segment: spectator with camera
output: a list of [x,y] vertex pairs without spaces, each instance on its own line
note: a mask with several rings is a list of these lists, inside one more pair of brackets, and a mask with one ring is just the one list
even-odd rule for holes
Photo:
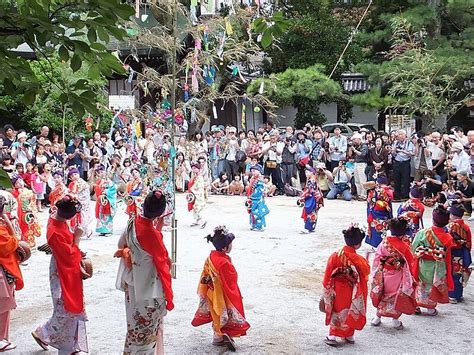
[[33,156],[32,150],[30,145],[27,141],[27,136],[26,132],[22,131],[17,136],[17,141],[11,145],[11,153],[12,157],[15,161],[15,164],[21,163],[25,166],[27,162],[31,160]]
[[357,191],[358,199],[365,201],[367,198],[367,193],[363,186],[363,184],[367,181],[366,172],[367,164],[368,146],[362,140],[362,135],[357,133],[352,136],[352,139],[349,145],[349,155],[354,163],[354,181]]
[[72,144],[67,147],[66,152],[68,156],[67,166],[74,166],[78,169],[80,177],[84,176],[83,175],[83,163],[85,156],[84,149],[82,145],[82,136],[76,135],[73,139]]
[[325,163],[327,158],[326,155],[326,140],[324,136],[324,132],[322,131],[321,127],[317,127],[313,133],[313,147],[312,154],[313,166],[317,166],[315,165],[320,162]]
[[432,169],[441,181],[441,178],[444,174],[444,164],[446,157],[444,149],[444,145],[442,139],[442,135],[438,132],[435,131],[430,134],[427,140],[427,149],[431,152]]
[[389,154],[389,151],[384,147],[382,138],[376,138],[374,147],[369,149],[368,158],[368,181],[376,181],[376,175],[387,175],[387,170]]
[[333,170],[339,166],[339,161],[345,161],[348,144],[347,143],[347,138],[341,134],[341,130],[338,126],[334,130],[334,135],[329,138],[329,151],[331,163],[331,170]]
[[282,161],[282,155],[285,144],[279,140],[279,134],[277,130],[273,130],[268,134],[269,138],[265,138],[262,148],[262,152],[264,156],[264,175],[271,176],[272,181],[277,187],[278,193],[284,194],[284,187],[281,170],[280,166]]
[[419,130],[413,140],[415,147],[414,163],[415,171],[414,181],[418,182],[423,178],[423,172],[426,170],[433,170],[433,166],[431,156],[431,151],[427,148],[427,143],[424,132],[420,131]]
[[351,201],[352,199],[350,183],[352,176],[351,172],[347,169],[344,160],[340,160],[337,167],[333,171],[334,184],[327,195],[327,199],[336,199],[340,195],[347,201]]
[[455,141],[457,142],[452,143],[451,148],[452,158],[450,164],[451,168],[450,175],[453,178],[457,178],[458,172],[463,171],[467,172],[468,176],[472,173],[471,168],[470,156],[465,152],[464,147],[461,142]]
[[310,164],[311,166],[312,162],[311,156],[313,144],[304,131],[298,131],[296,134],[296,156],[297,165],[299,176],[300,183],[302,187],[306,185],[306,165]]
[[297,145],[293,138],[293,136],[288,134],[289,132],[287,128],[287,133],[285,136],[285,143],[282,154],[282,160],[281,167],[283,174],[283,181],[285,185],[287,184],[292,185],[292,178],[296,178],[296,157],[295,159],[297,149]]
[[316,168],[316,175],[317,185],[321,191],[323,195],[323,197],[327,197],[334,180],[332,173],[328,170],[327,171],[326,167],[324,163],[319,163],[315,166]]
[[408,139],[406,130],[401,129],[397,131],[395,140],[392,146],[393,162],[394,195],[394,202],[409,199],[410,177],[411,168],[410,162],[415,153],[415,148],[412,142]]

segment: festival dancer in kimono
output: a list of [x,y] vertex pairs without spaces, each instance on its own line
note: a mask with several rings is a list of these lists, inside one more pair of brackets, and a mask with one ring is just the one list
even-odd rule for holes
[[316,175],[315,176],[316,171],[312,166],[307,165],[305,170],[306,178],[306,187],[300,199],[304,202],[302,217],[304,221],[304,229],[300,234],[305,234],[314,232],[317,223],[318,213],[319,209],[324,205],[323,199],[323,195],[319,188],[317,184]]
[[48,346],[56,348],[60,354],[72,354],[78,352],[88,352],[88,348],[85,322],[87,321],[84,305],[83,284],[83,277],[89,277],[81,265],[82,254],[79,245],[80,239],[83,232],[79,224],[73,232],[69,229],[67,221],[71,220],[80,211],[81,205],[72,195],[67,195],[56,203],[57,212],[51,216],[48,223],[47,240],[52,252],[50,267],[50,284],[53,303],[53,315],[48,321],[32,332],[32,336],[43,350],[48,350]]
[[192,175],[190,180],[188,184],[188,193],[187,197],[188,203],[188,210],[193,212],[194,221],[190,226],[200,226],[201,228],[205,228],[207,221],[204,220],[202,214],[204,209],[206,205],[206,192],[202,168],[200,163],[195,163],[191,164]]
[[362,330],[366,323],[366,307],[368,291],[367,285],[370,272],[370,266],[365,258],[357,254],[356,250],[359,249],[365,236],[365,231],[356,224],[350,225],[343,233],[346,246],[333,253],[328,260],[323,281],[324,293],[320,304],[320,308],[326,315],[325,324],[330,326],[329,333],[324,342],[331,346],[339,346],[345,343],[354,344],[354,334],[355,330]]
[[413,186],[410,191],[410,199],[400,205],[398,209],[398,217],[403,217],[409,221],[407,235],[410,241],[411,241],[416,234],[420,228],[420,222],[423,227],[423,216],[425,208],[422,202],[423,194],[423,189],[418,186]]
[[11,222],[15,231],[15,235],[21,238],[22,232],[19,225],[18,208],[18,202],[14,195],[10,191],[5,190],[0,187],[0,196],[5,199],[4,210],[7,216]]
[[118,244],[119,249],[114,256],[121,258],[116,284],[117,289],[125,292],[125,303],[127,323],[127,331],[123,353],[128,355],[135,354],[149,355],[154,354],[164,354],[163,329],[163,319],[167,312],[174,308],[170,268],[171,264],[161,231],[163,224],[163,214],[166,210],[166,198],[160,190],[150,192],[144,200],[142,212],[133,218],[129,218],[129,223]]
[[378,327],[381,323],[381,317],[387,317],[392,318],[392,324],[395,329],[399,330],[403,328],[403,324],[399,319],[402,314],[414,314],[416,310],[415,287],[415,281],[413,277],[414,267],[414,258],[406,238],[408,230],[408,221],[403,218],[395,218],[389,221],[390,234],[386,236],[380,245],[378,246],[372,266],[372,280],[371,297],[373,305],[377,308],[377,313],[371,324]]
[[24,286],[22,274],[19,265],[19,259],[17,253],[19,238],[14,227],[11,222],[5,207],[7,203],[6,199],[0,195],[0,352],[11,350],[17,347],[12,342],[9,337],[10,316],[11,310],[16,308],[15,291],[21,290]]
[[113,234],[113,221],[117,206],[117,189],[113,181],[108,179],[103,165],[101,165],[96,169],[98,176],[98,178],[94,186],[96,198],[97,198],[95,212],[95,216],[97,220],[96,231],[98,233],[102,236]]
[[[449,303],[448,291],[454,291],[454,285],[452,271],[451,248],[455,246],[455,242],[450,234],[445,231],[445,227],[449,222],[450,214],[444,207],[440,205],[433,210],[433,226],[419,231],[413,240],[411,248],[415,256],[415,272],[414,277],[420,280],[416,290],[416,298],[418,306],[427,309],[426,314],[430,316],[435,316],[438,314],[436,307],[438,303]],[[419,308],[417,314],[422,313]]]
[[68,187],[70,192],[73,194],[80,203],[82,207],[79,215],[78,213],[71,221],[71,226],[73,229],[79,224],[84,232],[84,236],[90,238],[92,234],[93,228],[93,221],[92,217],[90,204],[91,204],[90,192],[90,188],[87,182],[83,180],[80,176],[79,170],[75,168],[71,168],[68,173],[68,176],[71,181]]
[[383,235],[384,235],[387,229],[387,221],[393,217],[392,203],[393,197],[393,191],[389,186],[387,177],[383,176],[377,176],[376,185],[373,190],[368,191],[367,204],[367,217],[368,227],[367,236],[364,242],[375,248],[381,243]]
[[61,170],[57,170],[52,173],[54,183],[54,187],[51,191],[49,195],[51,210],[50,209],[51,214],[55,213],[56,211],[55,203],[60,200],[67,195],[68,191],[68,190],[64,182],[64,175],[62,171]]
[[138,213],[137,208],[139,204],[140,206],[142,201],[141,197],[145,187],[142,180],[139,169],[134,168],[131,170],[132,176],[132,180],[127,183],[126,190],[127,195],[126,199],[126,203],[127,207],[125,212],[131,217],[135,217]]
[[225,346],[232,351],[236,351],[236,346],[234,340],[235,337],[245,336],[250,324],[246,321],[241,292],[238,285],[238,274],[228,254],[232,251],[232,243],[235,238],[234,234],[230,233],[225,226],[219,226],[214,229],[213,235],[208,235],[206,238],[208,242],[212,242],[216,250],[211,252],[205,263],[198,287],[199,305],[191,324],[195,327],[212,322],[212,326],[214,332],[212,344],[218,346]]
[[12,182],[14,186],[13,195],[18,200],[18,214],[19,224],[22,234],[22,240],[27,241],[31,249],[36,246],[36,242],[35,238],[39,238],[41,235],[41,228],[38,221],[36,197],[34,193],[26,187],[23,180],[17,175],[12,177]]
[[250,216],[250,222],[251,230],[260,231],[264,231],[266,226],[265,217],[269,212],[269,210],[264,200],[264,184],[262,175],[263,173],[263,169],[261,165],[258,164],[254,166],[251,166],[250,169],[252,176],[250,181],[247,187],[247,199],[246,204],[247,210]]
[[455,244],[452,249],[452,270],[453,274],[454,290],[448,293],[450,303],[456,304],[457,303],[463,301],[463,289],[467,284],[470,277],[471,270],[469,268],[472,262],[471,255],[472,237],[470,227],[464,222],[463,217],[466,210],[462,204],[453,204],[450,208],[450,223],[448,227],[449,232],[453,238]]

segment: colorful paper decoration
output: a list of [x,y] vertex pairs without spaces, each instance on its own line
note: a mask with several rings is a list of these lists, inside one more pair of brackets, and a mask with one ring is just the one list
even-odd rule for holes
[[241,125],[244,130],[246,126],[246,106],[244,100],[242,103],[241,121]]
[[214,119],[218,119],[218,116],[216,107],[213,103],[213,107],[212,107]]
[[93,121],[92,116],[91,118],[90,116],[85,118],[85,127],[88,132],[91,132],[93,127]]
[[226,33],[229,37],[230,36],[233,34],[233,29],[231,24],[227,17],[224,18]]

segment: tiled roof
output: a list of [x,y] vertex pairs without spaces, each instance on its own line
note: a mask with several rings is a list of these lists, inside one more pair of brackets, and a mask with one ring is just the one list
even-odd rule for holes
[[343,73],[341,76],[341,80],[344,91],[349,92],[364,92],[370,89],[370,85],[367,80],[367,76],[361,73]]

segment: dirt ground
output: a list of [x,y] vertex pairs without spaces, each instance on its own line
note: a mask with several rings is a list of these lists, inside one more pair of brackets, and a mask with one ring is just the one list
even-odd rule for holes
[[[367,325],[364,330],[356,333],[356,344],[336,349],[330,348],[322,342],[328,331],[324,324],[324,315],[317,310],[326,258],[343,244],[341,230],[351,222],[364,222],[366,210],[363,202],[326,201],[326,205],[320,212],[316,234],[300,235],[303,225],[300,211],[294,198],[277,197],[266,200],[271,212],[267,219],[268,228],[263,232],[250,231],[243,197],[211,196],[206,212],[208,224],[205,230],[189,227],[193,219],[186,209],[184,195],[178,195],[178,257],[177,278],[173,284],[176,308],[165,317],[165,352],[171,354],[186,354],[223,353],[225,349],[213,347],[210,343],[212,332],[208,325],[195,328],[190,325],[198,303],[196,289],[203,264],[212,247],[203,239],[217,224],[225,224],[236,235],[231,256],[239,274],[239,283],[243,296],[247,319],[252,326],[247,336],[237,340],[238,352],[248,354],[301,354],[333,352],[348,353],[418,354],[451,353],[473,353],[474,313],[474,289],[471,282],[465,291],[465,302],[455,305],[443,305],[439,307],[439,316],[435,318],[423,316],[402,316],[405,329],[394,331],[387,320],[378,329]],[[81,247],[92,259],[94,266],[94,277],[85,283],[88,341],[91,354],[121,354],[126,329],[123,293],[115,289],[115,280],[119,261],[113,258],[118,238],[126,223],[123,206],[115,218],[114,235],[110,237],[95,236],[81,242]],[[18,308],[12,313],[11,338],[19,347],[10,354],[49,354],[40,349],[29,334],[36,326],[47,320],[52,311],[48,276],[49,256],[36,251],[23,271],[26,287],[17,294]],[[431,212],[428,208],[424,223],[430,226]],[[376,311],[368,306],[368,323]],[[170,232],[165,234],[166,245],[170,246]],[[46,224],[46,214],[41,219]]]

